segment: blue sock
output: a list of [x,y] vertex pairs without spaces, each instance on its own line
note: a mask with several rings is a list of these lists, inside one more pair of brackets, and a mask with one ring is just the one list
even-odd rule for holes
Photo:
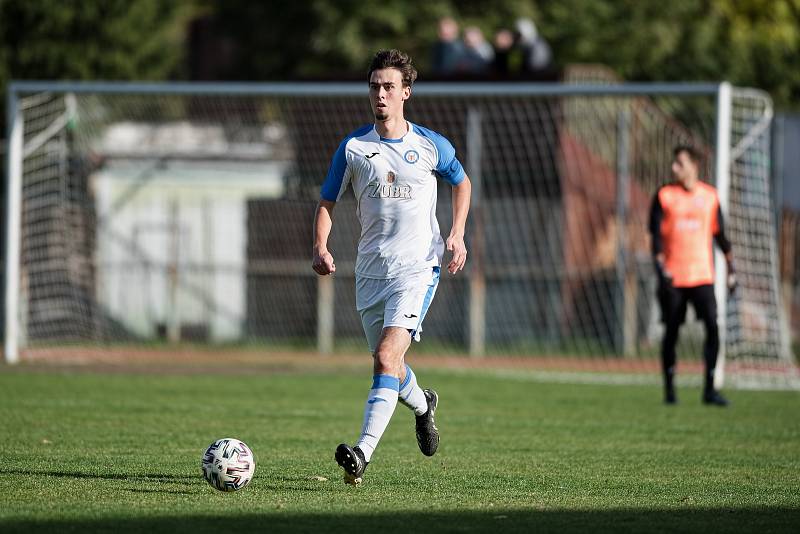
[[356,444],[364,454],[366,461],[370,461],[372,455],[393,414],[398,401],[399,379],[389,375],[374,375],[372,387],[365,405],[364,419],[361,434]]
[[415,374],[410,367],[405,365],[406,373],[405,378],[400,386],[399,393],[399,401],[414,411],[415,415],[421,415],[427,412],[428,408],[427,401],[422,389],[418,386]]

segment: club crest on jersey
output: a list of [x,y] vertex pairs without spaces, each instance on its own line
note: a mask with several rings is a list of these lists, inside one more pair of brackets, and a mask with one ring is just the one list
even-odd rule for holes
[[392,171],[388,171],[386,179],[389,184],[390,184],[394,183],[396,178],[395,173]]
[[415,164],[419,159],[419,153],[415,150],[412,149],[405,152],[403,157],[406,162],[410,164]]

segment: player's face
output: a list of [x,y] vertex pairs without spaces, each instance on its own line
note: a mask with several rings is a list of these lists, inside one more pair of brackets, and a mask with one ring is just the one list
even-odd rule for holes
[[398,69],[390,68],[373,71],[370,77],[369,84],[369,92],[372,109],[376,119],[380,121],[385,121],[394,118],[402,117],[403,109],[403,102],[409,98],[410,94],[410,88],[403,86],[401,73]]
[[674,179],[686,188],[691,187],[698,178],[698,166],[686,152],[679,152],[673,160],[671,168]]

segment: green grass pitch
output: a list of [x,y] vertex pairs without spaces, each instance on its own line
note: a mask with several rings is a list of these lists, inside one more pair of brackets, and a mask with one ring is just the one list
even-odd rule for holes
[[[332,454],[337,443],[356,439],[371,373],[366,362],[362,373],[351,369],[237,374],[213,372],[123,373],[55,369],[44,366],[0,367],[0,532],[319,532],[799,532],[800,520],[800,393],[728,391],[733,407],[723,409],[701,406],[699,389],[681,388],[679,406],[662,406],[660,388],[653,386],[570,385],[540,382],[523,374],[513,379],[487,373],[416,369],[422,385],[439,390],[437,421],[443,440],[434,458],[422,457],[415,443],[412,413],[400,404],[359,489],[344,485]],[[257,459],[256,475],[249,487],[227,495],[214,490],[200,477],[200,456],[207,445],[219,437],[238,437],[252,447]]]

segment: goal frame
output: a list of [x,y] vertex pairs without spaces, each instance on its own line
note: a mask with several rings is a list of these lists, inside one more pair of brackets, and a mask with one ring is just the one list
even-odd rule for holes
[[[24,151],[23,135],[25,116],[19,105],[19,94],[35,92],[185,95],[293,96],[301,95],[348,96],[366,95],[365,83],[326,83],[273,82],[267,83],[192,83],[29,81],[12,81],[7,87],[7,186],[5,280],[5,324],[4,357],[8,364],[19,362],[20,310],[20,253],[22,185]],[[708,96],[716,100],[715,133],[715,162],[714,175],[723,213],[728,215],[728,189],[730,182],[730,138],[732,103],[732,86],[728,83],[624,83],[609,85],[576,85],[553,82],[541,83],[422,83],[415,84],[414,94],[437,96],[463,96],[491,94],[501,96]],[[727,293],[724,288],[725,278],[717,272],[715,289],[718,301],[721,345],[716,377],[717,386],[721,386],[724,379],[725,345],[725,325]],[[329,352],[332,345],[332,314],[325,312],[325,303],[317,303],[320,322],[318,329],[318,346],[321,352]],[[470,354],[481,354],[482,335],[470,339]],[[480,191],[480,175],[474,177],[476,191]],[[724,262],[717,261],[717,269],[724,269]],[[320,298],[332,292],[322,290]]]

